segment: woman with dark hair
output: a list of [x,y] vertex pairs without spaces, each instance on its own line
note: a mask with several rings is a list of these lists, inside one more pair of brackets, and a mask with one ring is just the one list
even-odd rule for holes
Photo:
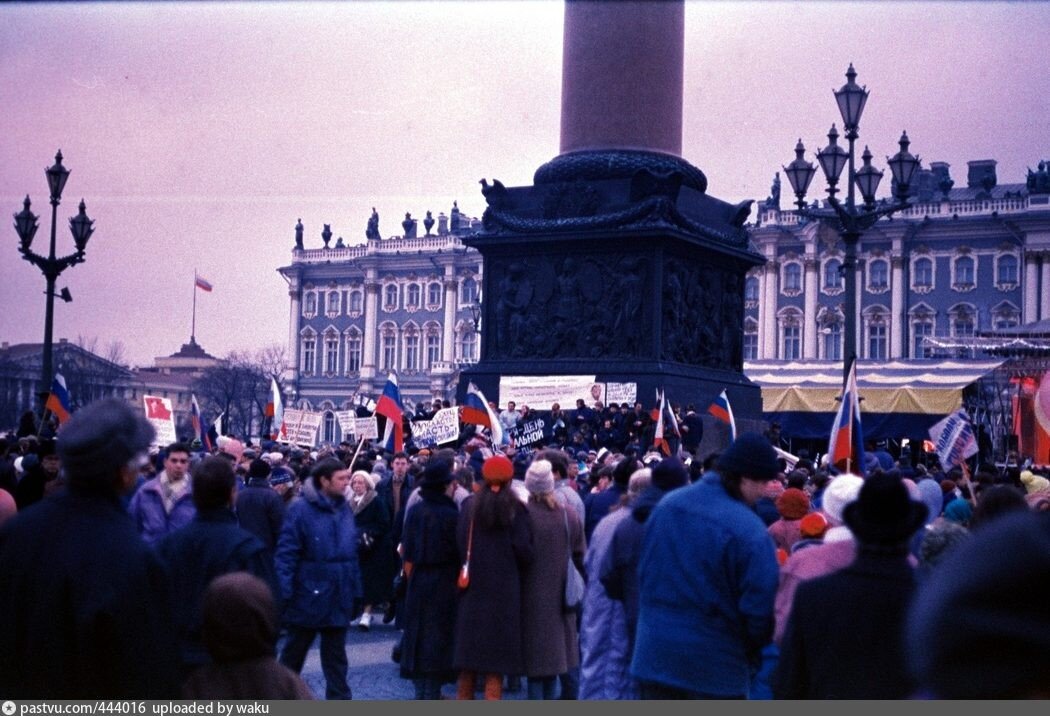
[[454,665],[458,672],[457,699],[473,699],[476,675],[483,674],[485,699],[498,700],[502,697],[502,676],[525,673],[522,639],[522,587],[523,571],[533,560],[532,535],[526,508],[510,488],[515,466],[502,454],[485,459],[482,468],[483,485],[479,492],[464,501],[457,529],[460,559],[468,562],[469,584],[461,592],[456,623]]
[[456,680],[456,674],[453,668],[453,644],[456,614],[457,588],[456,584],[460,563],[456,534],[459,513],[452,496],[456,486],[447,460],[436,459],[427,464],[419,482],[419,500],[408,509],[404,529],[403,556],[407,585],[402,621],[404,627],[400,665],[401,677],[414,680],[416,699],[440,699],[442,684]]

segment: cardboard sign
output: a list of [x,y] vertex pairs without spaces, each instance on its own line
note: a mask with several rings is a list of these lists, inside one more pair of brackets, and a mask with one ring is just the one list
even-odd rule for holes
[[323,416],[321,412],[317,412],[286,408],[284,416],[287,435],[286,442],[311,448],[316,445],[317,435]]
[[637,382],[631,382],[629,383],[607,383],[605,393],[607,400],[603,401],[603,405],[609,405],[613,403],[620,404],[627,403],[633,406],[637,399]]
[[417,447],[428,447],[456,441],[459,436],[459,430],[458,409],[453,407],[439,410],[430,421],[412,421],[412,439]]
[[152,445],[161,447],[169,445],[177,441],[172,403],[170,399],[156,396],[143,395],[145,416],[155,430],[155,435]]
[[547,422],[542,418],[536,418],[520,423],[506,432],[508,436],[514,446],[520,449],[542,441],[550,436],[547,426]]
[[334,413],[337,420],[343,433],[348,434],[355,433],[355,428],[354,421],[358,418],[355,410],[341,410]]
[[358,440],[375,440],[379,437],[377,420],[375,416],[361,418],[355,417],[351,431]]
[[506,406],[510,401],[514,401],[519,409],[523,405],[527,405],[536,410],[550,410],[553,403],[559,403],[563,409],[571,409],[575,407],[577,399],[583,399],[587,405],[593,405],[595,399],[591,390],[597,387],[596,393],[603,394],[603,384],[595,383],[595,375],[585,376],[502,376],[499,385],[499,400],[501,406]]

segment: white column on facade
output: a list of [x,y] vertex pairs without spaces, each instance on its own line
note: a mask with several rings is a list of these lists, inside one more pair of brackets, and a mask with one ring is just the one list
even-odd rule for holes
[[758,295],[756,318],[757,341],[756,346],[756,358],[764,358],[765,334],[763,329],[765,294],[765,288],[767,280],[765,270],[761,269],[757,275],[758,285]]
[[288,350],[288,380],[296,380],[299,372],[299,334],[301,317],[300,304],[300,291],[299,280],[297,276],[291,275],[289,283],[290,312],[289,325]]
[[761,357],[766,360],[777,359],[777,329],[776,325],[778,268],[774,262],[770,261],[765,266],[765,287],[760,306],[761,330],[764,335],[764,343]]
[[804,281],[804,307],[803,346],[802,359],[814,359],[818,358],[817,347],[817,325],[816,321],[818,301],[818,273],[819,261],[815,255],[807,255],[804,261],[805,272]]
[[1042,289],[1039,293],[1041,300],[1040,314],[1039,319],[1042,320],[1050,319],[1050,289],[1050,259],[1050,252],[1043,252],[1042,257],[1041,282]]
[[1023,323],[1030,323],[1039,320],[1038,310],[1039,278],[1038,256],[1033,253],[1026,253],[1025,259],[1024,301],[1023,312]]
[[863,300],[864,278],[865,274],[862,269],[863,263],[858,259],[857,265],[855,269],[857,276],[855,288],[855,312],[854,316],[856,331],[855,337],[856,343],[855,347],[857,358],[861,359],[867,356],[867,352],[865,344],[867,333],[863,320],[862,305]]
[[374,273],[370,272],[364,283],[364,303],[365,327],[362,339],[362,366],[360,372],[362,382],[374,380],[376,373],[377,317],[379,306],[379,283],[375,278]]
[[904,357],[903,348],[903,341],[905,320],[904,309],[904,299],[903,272],[905,260],[904,256],[892,256],[891,261],[891,317],[889,330],[890,334],[890,359],[898,359]]
[[442,336],[442,362],[452,363],[455,358],[455,322],[458,299],[458,282],[454,274],[455,269],[453,265],[445,266],[445,276],[443,281],[444,291],[444,326]]

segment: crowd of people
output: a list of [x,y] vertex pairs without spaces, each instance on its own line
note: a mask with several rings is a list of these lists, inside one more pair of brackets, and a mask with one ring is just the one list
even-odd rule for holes
[[[102,400],[75,412],[52,439],[6,436],[0,450],[0,693],[21,698],[314,698],[300,676],[307,653],[318,638],[326,699],[349,699],[348,631],[392,623],[400,637],[391,656],[419,699],[501,699],[507,690],[524,688],[529,699],[765,699],[1046,698],[1050,647],[1050,482],[1042,472],[978,464],[946,470],[879,458],[852,473],[802,458],[789,468],[766,435],[745,432],[716,454],[698,454],[700,425],[667,452],[653,448],[649,413],[635,425],[635,409],[552,408],[551,433],[535,445],[494,447],[482,431],[469,432],[455,445],[395,452],[347,443],[312,449],[222,437],[212,454],[184,441],[157,447],[150,425],[120,400]],[[572,570],[584,576],[582,601],[569,596]],[[523,418],[510,404],[498,414],[508,430]],[[597,437],[612,427],[615,441]]]

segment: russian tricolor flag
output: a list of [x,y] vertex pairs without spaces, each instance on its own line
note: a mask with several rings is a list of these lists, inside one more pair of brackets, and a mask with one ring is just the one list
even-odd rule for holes
[[828,450],[829,458],[828,462],[841,470],[863,476],[864,462],[863,437],[856,378],[856,359],[852,358],[847,372],[840,403],[831,431]]
[[502,426],[482,392],[473,383],[469,383],[465,398],[460,411],[460,421],[464,423],[478,425],[489,428],[492,445],[497,446],[505,444]]
[[390,373],[382,394],[376,404],[375,414],[384,416],[386,420],[386,426],[383,440],[386,449],[396,453],[404,450],[403,407],[395,373]]
[[708,408],[708,413],[720,421],[729,425],[730,429],[730,440],[735,442],[736,436],[736,430],[735,421],[725,388],[721,393]]
[[199,405],[195,395],[191,393],[191,400],[190,419],[192,431],[194,436],[194,440],[203,443],[201,415]]
[[69,419],[71,413],[70,398],[65,382],[64,377],[59,373],[55,373],[52,384],[50,393],[45,404],[45,408],[51,411],[57,418],[59,425],[62,425],[65,421]]

